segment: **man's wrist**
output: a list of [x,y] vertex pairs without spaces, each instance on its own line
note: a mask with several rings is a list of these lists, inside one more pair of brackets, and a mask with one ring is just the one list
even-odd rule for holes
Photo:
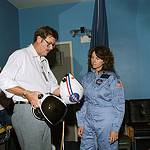
[[28,90],[24,90],[22,96],[25,100],[26,98],[26,97],[29,92]]

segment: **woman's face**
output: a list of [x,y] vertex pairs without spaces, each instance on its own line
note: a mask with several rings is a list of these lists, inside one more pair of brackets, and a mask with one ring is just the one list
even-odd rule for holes
[[102,67],[104,63],[104,61],[96,56],[95,51],[92,53],[91,60],[91,62],[92,68],[96,70],[96,72],[98,72],[102,70]]

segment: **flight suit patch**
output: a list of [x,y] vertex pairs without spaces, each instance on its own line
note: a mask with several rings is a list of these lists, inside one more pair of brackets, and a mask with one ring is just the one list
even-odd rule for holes
[[123,87],[123,83],[122,82],[118,80],[116,86],[118,88],[122,88]]

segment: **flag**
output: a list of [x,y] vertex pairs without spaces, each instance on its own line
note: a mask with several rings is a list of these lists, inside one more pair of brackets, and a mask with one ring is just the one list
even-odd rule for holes
[[90,46],[91,48],[97,46],[103,45],[109,47],[108,35],[107,18],[105,4],[105,0],[95,0],[94,10],[93,19],[92,26],[91,41]]

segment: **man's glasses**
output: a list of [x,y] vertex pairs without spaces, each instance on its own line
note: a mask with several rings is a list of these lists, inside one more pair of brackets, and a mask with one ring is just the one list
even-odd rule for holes
[[42,39],[47,43],[47,47],[48,47],[52,46],[54,49],[55,45],[56,44],[51,44],[53,43],[49,42],[45,39]]

